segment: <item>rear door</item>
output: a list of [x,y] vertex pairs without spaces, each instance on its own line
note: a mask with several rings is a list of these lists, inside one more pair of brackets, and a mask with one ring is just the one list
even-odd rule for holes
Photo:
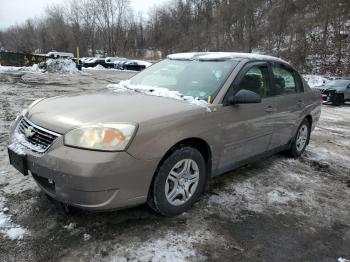
[[296,128],[300,121],[300,117],[306,103],[303,89],[302,80],[299,74],[287,65],[280,63],[273,63],[271,66],[272,90],[272,95],[275,101],[276,114],[274,115],[275,121],[274,133],[270,145],[270,149],[276,148],[288,144],[293,136]]
[[244,104],[223,106],[220,110],[220,122],[223,136],[221,138],[223,148],[220,160],[220,168],[228,167],[233,164],[251,157],[265,152],[268,148],[272,136],[274,125],[274,113],[276,112],[273,98],[267,97],[268,90],[271,84],[268,64],[264,62],[257,62],[255,63],[249,63],[243,68],[234,81],[225,98],[236,94],[239,90],[244,89],[250,90],[259,94],[264,97],[261,103],[251,104]]

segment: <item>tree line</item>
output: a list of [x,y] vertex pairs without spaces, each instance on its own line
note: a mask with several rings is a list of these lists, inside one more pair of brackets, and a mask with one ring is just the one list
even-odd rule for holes
[[350,74],[350,1],[346,0],[181,0],[169,1],[152,9],[146,19],[130,10],[130,0],[71,0],[68,4],[48,6],[44,18],[35,20],[31,19],[20,25],[14,26],[0,32],[0,48],[11,51],[30,52],[47,52],[53,50],[74,52],[78,45],[83,56],[92,56],[98,53],[107,56],[120,56],[137,57],[142,56],[144,50],[160,50],[165,57],[168,53],[195,51],[220,51],[259,52],[275,55],[289,60],[300,70],[307,72],[343,75]]

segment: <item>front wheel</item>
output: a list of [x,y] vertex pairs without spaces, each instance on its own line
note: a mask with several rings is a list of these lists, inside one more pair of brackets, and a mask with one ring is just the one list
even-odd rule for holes
[[333,102],[332,102],[334,106],[339,106],[343,104],[344,104],[344,96],[341,94],[335,94],[333,98]]
[[156,212],[165,216],[174,216],[186,211],[193,205],[203,191],[206,179],[206,167],[204,159],[201,153],[197,149],[190,147],[183,147],[174,151],[160,166],[155,176],[149,195],[148,203]]
[[306,119],[304,119],[302,123],[300,125],[295,136],[292,141],[291,146],[291,147],[287,152],[288,155],[295,158],[300,157],[300,156],[305,150],[309,142],[311,130],[310,122]]

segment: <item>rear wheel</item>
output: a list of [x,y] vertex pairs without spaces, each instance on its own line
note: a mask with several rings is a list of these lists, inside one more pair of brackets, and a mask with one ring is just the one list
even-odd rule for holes
[[205,185],[206,175],[206,167],[204,159],[200,152],[196,149],[189,147],[184,147],[174,151],[160,166],[156,175],[155,176],[149,195],[148,204],[157,212],[165,216],[175,216],[189,209],[195,202],[203,191]]
[[311,130],[311,126],[309,121],[305,118],[302,123],[301,123],[293,140],[291,144],[291,147],[287,152],[288,155],[295,158],[299,157],[305,150],[309,142]]

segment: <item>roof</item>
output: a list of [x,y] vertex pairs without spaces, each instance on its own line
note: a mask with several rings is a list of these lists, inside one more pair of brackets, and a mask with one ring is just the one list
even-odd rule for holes
[[245,59],[254,60],[264,60],[280,62],[286,63],[289,64],[285,60],[275,57],[272,56],[253,53],[249,53],[229,52],[193,52],[191,53],[180,53],[168,55],[167,59],[178,60],[206,60],[210,61],[227,60],[241,60]]

